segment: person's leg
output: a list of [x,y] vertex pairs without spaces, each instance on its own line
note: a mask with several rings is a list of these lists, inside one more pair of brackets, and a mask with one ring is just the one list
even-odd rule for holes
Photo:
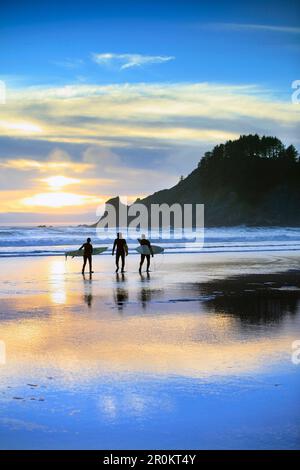
[[91,255],[88,257],[89,263],[90,275],[92,272],[92,257]]
[[83,262],[82,273],[83,275],[85,270],[87,259],[87,258],[85,255],[83,258]]
[[150,255],[145,256],[147,257],[147,273],[149,271],[150,265]]
[[144,262],[145,256],[144,254],[141,254],[140,261],[139,271],[141,272],[142,267]]
[[121,257],[122,261],[122,267],[121,271],[124,272],[125,264],[125,253],[122,253]]
[[119,268],[119,263],[120,253],[117,252],[116,255],[116,272],[118,272]]

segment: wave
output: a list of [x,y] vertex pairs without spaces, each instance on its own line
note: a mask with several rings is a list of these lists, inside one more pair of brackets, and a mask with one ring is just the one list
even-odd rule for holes
[[[174,232],[172,237],[168,231],[162,239],[157,236],[152,237],[152,243],[163,245],[166,253],[193,253],[238,252],[269,251],[300,251],[300,229],[293,227],[249,227],[240,226],[236,227],[205,228],[203,245],[175,237],[179,234]],[[116,232],[112,230],[107,238],[99,239],[95,228],[68,226],[38,227],[11,227],[0,227],[0,257],[43,256],[63,255],[67,251],[80,246],[85,239],[90,235],[95,246],[102,245],[111,246]],[[138,243],[134,240],[129,240],[129,252],[135,252],[134,248]]]

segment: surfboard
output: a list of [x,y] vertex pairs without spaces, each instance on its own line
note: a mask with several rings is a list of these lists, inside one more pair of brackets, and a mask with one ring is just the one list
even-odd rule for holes
[[[146,255],[150,255],[151,253],[149,247],[146,245],[141,245],[135,248],[135,249],[138,253]],[[164,252],[164,248],[161,247],[156,245],[151,245],[153,253],[154,254],[160,254]]]
[[[75,257],[82,257],[84,252],[83,249],[81,250],[77,250],[65,252],[65,257],[71,256],[72,258]],[[96,255],[102,254],[103,252],[107,250],[108,247],[95,247],[97,248],[93,248],[93,256]]]

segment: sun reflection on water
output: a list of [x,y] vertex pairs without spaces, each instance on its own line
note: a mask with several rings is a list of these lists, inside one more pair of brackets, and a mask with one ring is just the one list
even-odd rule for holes
[[64,260],[60,259],[58,260],[52,260],[49,264],[49,280],[50,292],[49,294],[51,302],[55,304],[67,304],[67,297],[65,281],[65,264]]

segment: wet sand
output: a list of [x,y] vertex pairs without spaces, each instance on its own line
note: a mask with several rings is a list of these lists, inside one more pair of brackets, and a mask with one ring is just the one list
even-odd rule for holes
[[81,260],[65,260],[61,257],[41,258],[13,258],[0,260],[0,339],[6,347],[6,362],[0,365],[0,445],[1,449],[48,448],[94,448],[125,449],[145,448],[294,449],[300,447],[299,367],[291,362],[293,341],[300,339],[300,253],[255,253],[165,255],[156,257],[149,276],[137,272],[138,256],[128,256],[127,273],[115,276],[112,256],[95,257],[93,278],[81,277]]

